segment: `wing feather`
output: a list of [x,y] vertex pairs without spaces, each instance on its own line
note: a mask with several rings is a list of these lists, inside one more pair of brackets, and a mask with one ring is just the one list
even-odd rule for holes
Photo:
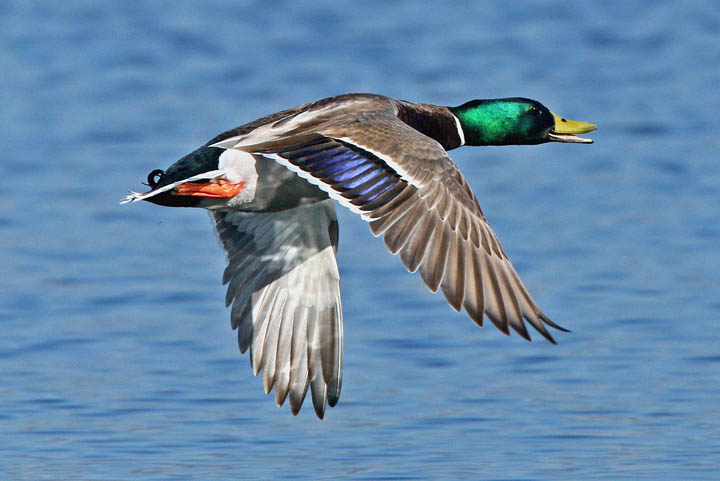
[[483,313],[505,334],[511,328],[529,340],[525,320],[550,341],[555,342],[544,325],[564,330],[545,316],[527,291],[487,221],[469,185],[440,144],[400,121],[391,107],[379,107],[374,110],[351,111],[340,105],[334,107],[333,114],[323,118],[325,106],[319,106],[317,117],[305,112],[290,121],[273,124],[272,128],[220,140],[215,146],[241,150],[269,157],[325,191],[330,197],[367,220],[374,235],[383,235],[390,253],[398,254],[409,271],[419,270],[424,282],[433,292],[441,288],[453,309],[463,307],[478,325],[483,324]]
[[309,386],[313,394],[313,403],[318,416],[323,417],[326,404],[334,405],[339,397],[342,371],[342,312],[339,284],[339,275],[335,255],[337,244],[337,222],[332,201],[325,200],[280,211],[261,212],[219,211],[213,212],[219,236],[228,254],[229,264],[222,278],[228,286],[226,300],[231,306],[231,325],[238,330],[238,344],[242,352],[250,348],[253,371],[256,375],[262,373],[264,390],[268,393],[274,389],[277,404],[282,405],[289,398],[292,413],[298,414]]

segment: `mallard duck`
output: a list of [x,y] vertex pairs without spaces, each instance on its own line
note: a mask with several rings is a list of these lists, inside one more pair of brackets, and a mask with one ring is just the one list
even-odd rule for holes
[[524,98],[473,100],[455,108],[410,102],[373,94],[344,94],[275,113],[220,134],[164,171],[156,170],[148,175],[149,193],[132,192],[123,202],[144,200],[164,206],[201,207],[210,210],[229,261],[222,280],[227,286],[226,305],[231,306],[231,326],[237,330],[240,352],[249,351],[254,374],[262,372],[266,394],[274,387],[278,406],[288,399],[293,414],[298,414],[309,387],[316,414],[322,419],[327,405],[334,406],[339,400],[342,376],[343,330],[339,272],[336,261],[338,227],[333,200],[361,216],[375,236],[383,235],[390,253],[397,254],[410,272],[419,271],[424,282],[433,293],[440,288],[453,310],[464,308],[473,321],[482,327],[484,314],[505,335],[512,329],[530,341],[525,320],[550,342],[556,343],[545,325],[565,332],[545,315],[528,292],[487,221],[469,185],[446,152],[463,145],[480,146],[554,142],[591,143],[590,139],[575,136],[597,129],[593,124],[568,120],[550,112],[542,103]]

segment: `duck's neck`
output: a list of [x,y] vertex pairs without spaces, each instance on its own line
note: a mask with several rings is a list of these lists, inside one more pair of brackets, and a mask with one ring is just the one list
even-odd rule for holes
[[447,107],[438,106],[429,104],[412,103],[400,101],[397,105],[398,111],[397,115],[399,119],[420,132],[425,135],[432,138],[441,144],[445,150],[450,150],[464,145],[464,139],[460,124],[458,120]]

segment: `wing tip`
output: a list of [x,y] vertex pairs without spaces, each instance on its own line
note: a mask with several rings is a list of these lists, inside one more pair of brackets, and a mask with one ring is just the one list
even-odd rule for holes
[[546,324],[550,326],[559,331],[564,332],[571,333],[572,331],[555,323],[548,318],[543,314],[539,316],[542,321]]
[[510,326],[521,337],[529,342],[534,342],[529,332],[525,327],[525,321],[529,322],[545,339],[554,345],[559,345],[547,329],[545,329],[545,324],[562,332],[572,333],[572,331],[555,323],[542,313],[537,314],[540,321],[539,325],[527,316],[523,316],[520,322],[522,326],[521,328],[510,322],[506,323],[502,322],[498,319],[494,319],[485,312],[475,313],[468,311],[467,306],[464,306],[466,311],[475,324],[482,329],[484,325],[483,321],[486,316],[499,331],[507,336],[511,335]]

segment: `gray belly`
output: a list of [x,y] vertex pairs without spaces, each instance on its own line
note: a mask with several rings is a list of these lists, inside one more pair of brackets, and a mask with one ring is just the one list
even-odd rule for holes
[[291,171],[272,160],[259,155],[254,155],[258,177],[255,197],[252,202],[241,207],[241,211],[279,211],[314,203],[327,199],[328,195],[316,186],[301,178]]

